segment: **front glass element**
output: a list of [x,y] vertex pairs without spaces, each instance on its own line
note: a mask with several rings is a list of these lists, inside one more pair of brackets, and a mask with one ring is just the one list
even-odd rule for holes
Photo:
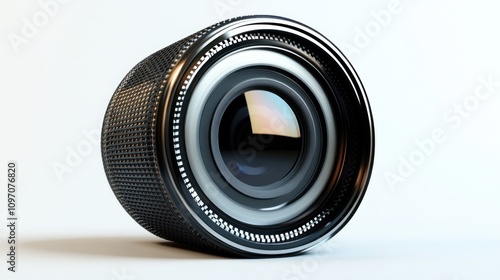
[[244,94],[249,113],[249,117],[253,134],[263,134],[288,137],[293,138],[300,138],[300,128],[296,116],[291,108],[282,98],[275,94],[267,91],[259,90],[254,90],[252,91],[248,91]]
[[[277,94],[264,90],[250,90],[236,97],[228,106],[223,114],[219,128],[219,148],[225,165],[234,178],[241,182],[252,187],[265,186],[277,183],[286,177],[294,167],[300,156],[304,144],[298,118],[289,104]],[[231,184],[240,182],[228,182]]]

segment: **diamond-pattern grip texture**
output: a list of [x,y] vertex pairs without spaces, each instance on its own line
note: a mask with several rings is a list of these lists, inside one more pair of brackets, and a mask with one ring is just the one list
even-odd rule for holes
[[119,85],[110,102],[104,120],[101,139],[102,157],[109,183],[117,198],[125,209],[139,224],[152,233],[162,238],[187,244],[206,250],[223,252],[223,250],[207,240],[195,231],[181,216],[165,191],[165,186],[160,174],[156,152],[156,118],[159,100],[170,72],[184,50],[209,29],[205,29],[173,44],[151,55],[142,61],[131,70]]

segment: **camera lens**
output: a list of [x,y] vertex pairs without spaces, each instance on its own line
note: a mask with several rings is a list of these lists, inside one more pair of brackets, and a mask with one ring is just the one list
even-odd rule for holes
[[352,67],[336,47],[316,31],[295,21],[275,16],[247,16],[224,21],[187,37],[153,54],[134,67],[119,85],[109,104],[104,121],[102,135],[102,156],[107,177],[113,191],[125,210],[143,227],[159,237],[192,245],[204,250],[249,257],[289,255],[299,253],[330,238],[346,224],[360,203],[367,186],[373,164],[374,134],[371,113],[366,95],[359,79]]

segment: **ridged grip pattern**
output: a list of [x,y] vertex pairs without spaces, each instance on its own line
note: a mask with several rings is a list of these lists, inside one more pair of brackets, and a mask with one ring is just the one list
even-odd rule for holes
[[152,233],[162,238],[183,243],[210,250],[223,251],[206,240],[187,224],[165,192],[166,185],[161,179],[155,145],[156,129],[156,116],[158,112],[159,102],[162,92],[173,66],[188,47],[211,28],[208,28],[185,38],[153,54],[142,61],[129,72],[118,87],[111,100],[104,119],[101,142],[103,163],[108,180],[117,198],[125,209],[139,224]]

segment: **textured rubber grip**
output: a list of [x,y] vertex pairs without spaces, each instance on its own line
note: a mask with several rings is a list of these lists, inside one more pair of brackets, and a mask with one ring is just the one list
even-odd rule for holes
[[161,179],[156,153],[157,149],[155,141],[156,127],[155,120],[158,110],[159,99],[173,66],[188,47],[210,29],[209,28],[187,37],[151,55],[142,61],[129,72],[118,87],[111,100],[105,115],[102,131],[102,157],[107,177],[113,191],[119,201],[132,218],[150,232],[162,238],[192,245],[198,248],[220,251],[222,250],[206,240],[187,224],[165,192],[166,185]]

